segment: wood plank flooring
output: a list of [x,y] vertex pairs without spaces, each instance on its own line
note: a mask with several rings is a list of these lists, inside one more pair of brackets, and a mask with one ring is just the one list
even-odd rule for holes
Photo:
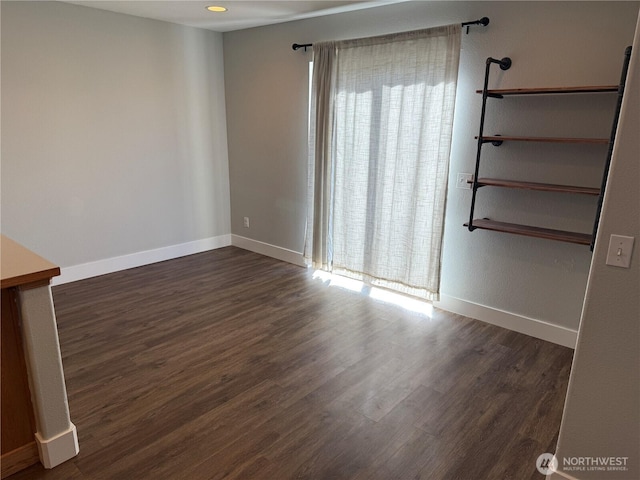
[[233,247],[221,249],[53,288],[72,420],[79,431],[80,455],[49,472],[38,465],[9,477],[13,480],[32,479],[363,479],[463,479],[543,479],[534,466],[539,453],[554,452],[572,356],[572,350],[466,318],[436,310],[431,318],[345,290],[327,286],[304,269]]

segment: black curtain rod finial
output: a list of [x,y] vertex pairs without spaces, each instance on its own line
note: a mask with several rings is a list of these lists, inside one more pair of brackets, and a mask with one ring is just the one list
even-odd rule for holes
[[486,26],[490,23],[490,19],[487,17],[482,17],[481,19],[473,21],[467,22],[465,22],[461,23],[462,27],[467,27],[466,32],[466,34],[469,34],[469,27],[472,25],[479,25]]
[[292,49],[295,51],[296,51],[301,48],[305,48],[304,49],[306,53],[308,47],[312,47],[312,44],[299,44],[295,43],[292,45]]

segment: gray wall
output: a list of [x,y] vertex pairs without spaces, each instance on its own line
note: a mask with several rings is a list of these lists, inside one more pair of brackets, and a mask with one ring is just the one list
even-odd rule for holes
[[[293,52],[290,44],[358,37],[464,21],[489,16],[492,22],[487,29],[475,28],[463,40],[454,127],[443,256],[442,294],[573,329],[577,329],[591,258],[588,247],[482,231],[470,233],[461,226],[468,218],[471,191],[454,188],[457,172],[473,172],[480,105],[475,89],[482,87],[485,58],[511,56],[515,65],[508,72],[493,74],[492,87],[504,87],[618,84],[624,48],[631,43],[639,2],[410,2],[389,6],[224,34],[226,99],[230,169],[232,233],[296,251],[303,250],[306,192],[308,69],[311,53]],[[515,134],[608,137],[614,96],[584,98],[522,98],[490,102],[488,132]],[[506,144],[499,149],[487,150],[486,173],[536,181],[597,186],[607,147]],[[477,216],[590,232],[596,200],[572,196],[483,189],[480,194]],[[251,229],[242,228],[243,216],[251,217]]]
[[[456,174],[473,170],[480,101],[474,90],[481,86],[486,56],[511,56],[515,64],[508,73],[493,75],[493,87],[617,83],[623,48],[631,42],[639,2],[414,2],[222,34],[60,3],[2,2],[2,232],[64,267],[231,233],[295,251],[303,249],[306,206],[308,64],[312,54],[290,50],[291,43],[347,38],[425,27],[490,16],[491,25],[463,37],[444,244],[442,293],[454,298],[577,329],[591,255],[586,247],[488,232],[467,232],[461,225],[467,218],[471,192],[454,188]],[[552,98],[512,99],[490,103],[488,131],[525,134],[608,135],[611,97]],[[505,146],[487,150],[486,172],[536,180],[597,185],[604,149],[597,147]],[[484,189],[480,195],[478,215],[589,231],[595,202],[589,198]],[[242,216],[251,217],[251,229],[242,228]]]
[[[640,128],[640,20],[639,16],[624,103],[603,212],[603,220],[599,233],[589,280],[559,439],[557,454],[561,467],[565,457],[628,457],[628,470],[620,472],[567,472],[580,479],[640,479],[640,323],[640,194],[638,188],[640,177],[640,142],[638,135]],[[630,269],[616,268],[605,264],[610,234],[636,237]],[[555,474],[552,478],[559,480],[564,477]]]
[[228,165],[226,139],[222,34],[57,2],[1,2],[2,93],[2,232],[63,267],[230,233]]

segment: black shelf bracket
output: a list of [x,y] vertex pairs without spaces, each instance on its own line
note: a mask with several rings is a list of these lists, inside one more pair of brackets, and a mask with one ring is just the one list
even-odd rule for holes
[[[483,144],[487,143],[491,143],[492,146],[498,147],[502,145],[504,141],[500,140],[490,139],[484,137],[482,138],[482,142]],[[497,134],[493,136],[496,137],[501,135]]]
[[483,138],[487,98],[492,97],[502,98],[502,95],[497,96],[492,94],[488,94],[488,85],[491,65],[495,64],[499,65],[500,69],[504,71],[508,70],[512,65],[512,61],[508,56],[501,59],[496,59],[492,57],[488,57],[486,61],[484,84],[482,92],[482,105],[479,131],[477,139],[477,151],[475,167],[473,179],[472,192],[472,197],[468,227],[469,231],[473,231],[476,227],[473,226],[473,221],[476,197],[479,186],[477,181],[479,173],[480,162],[482,147],[484,143],[490,142],[495,146],[499,146],[503,143],[502,141],[486,140]]

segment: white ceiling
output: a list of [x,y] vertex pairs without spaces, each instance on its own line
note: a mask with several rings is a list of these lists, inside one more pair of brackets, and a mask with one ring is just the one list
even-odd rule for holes
[[[155,0],[85,0],[83,1],[66,1],[70,3],[115,12],[223,32],[279,23],[307,18],[401,2],[407,0],[368,0],[346,1],[321,0],[309,1],[304,0],[286,1],[259,0],[255,1],[239,0],[210,0],[206,1],[186,0],[159,1]],[[222,13],[213,13],[206,10],[209,5],[225,6],[229,11]]]

